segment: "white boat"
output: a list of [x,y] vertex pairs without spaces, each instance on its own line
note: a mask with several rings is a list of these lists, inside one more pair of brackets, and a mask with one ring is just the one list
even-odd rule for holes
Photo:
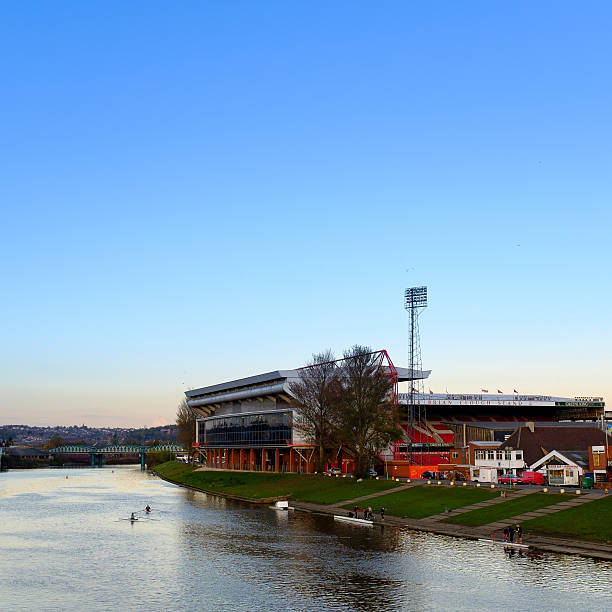
[[483,538],[479,538],[478,541],[483,542],[491,543],[499,545],[503,545],[504,547],[525,548],[529,548],[528,544],[509,542],[502,540],[489,539]]
[[284,511],[293,510],[294,508],[289,506],[288,501],[277,501],[274,506],[270,506],[268,507],[275,510]]
[[347,516],[338,515],[334,515],[334,520],[356,524],[366,526],[373,526],[373,521],[369,520],[356,518]]

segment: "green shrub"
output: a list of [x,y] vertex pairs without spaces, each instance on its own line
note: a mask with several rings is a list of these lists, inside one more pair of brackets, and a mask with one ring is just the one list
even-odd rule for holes
[[146,463],[149,469],[151,468],[165,462],[170,461],[174,461],[175,457],[175,453],[170,451],[150,451],[146,453]]

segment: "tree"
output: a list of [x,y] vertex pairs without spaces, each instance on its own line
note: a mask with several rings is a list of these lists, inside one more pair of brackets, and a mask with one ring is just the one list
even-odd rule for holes
[[49,449],[61,446],[65,444],[66,444],[65,440],[61,437],[58,435],[53,435],[49,440],[48,442],[43,445],[44,450],[45,449]]
[[177,409],[177,419],[176,421],[178,429],[177,436],[178,440],[185,449],[190,453],[192,452],[192,445],[195,441],[195,435],[196,419],[198,415],[195,410],[188,405],[184,398],[180,403]]
[[344,360],[342,364],[342,390],[335,414],[337,420],[335,425],[342,440],[354,453],[355,461],[355,476],[366,476],[371,464],[379,453],[391,443],[402,438],[402,431],[397,424],[397,415],[392,398],[393,382],[386,372],[382,369],[376,359],[376,354],[368,347],[356,345],[344,352]]
[[299,378],[289,383],[289,390],[292,396],[292,404],[296,409],[297,417],[293,427],[303,434],[306,440],[318,447],[317,470],[324,471],[326,452],[334,443],[335,435],[333,424],[334,420],[334,411],[337,404],[336,399],[340,383],[339,373],[332,351],[328,350],[321,353],[313,354],[312,359],[305,367],[299,370]]

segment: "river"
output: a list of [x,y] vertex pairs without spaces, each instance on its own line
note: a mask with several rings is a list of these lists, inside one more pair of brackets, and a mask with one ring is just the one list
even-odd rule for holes
[[[0,601],[11,610],[228,610],[289,610],[293,611],[330,610],[471,610],[478,609],[535,610],[612,610],[612,563],[565,555],[508,556],[499,546],[395,528],[367,528],[338,524],[329,517],[297,512],[281,513],[271,509],[234,502],[177,487],[130,466],[98,469],[56,469],[11,471],[0,474]],[[143,519],[135,523],[125,520],[134,511]],[[148,504],[154,509],[148,520],[141,511]]]

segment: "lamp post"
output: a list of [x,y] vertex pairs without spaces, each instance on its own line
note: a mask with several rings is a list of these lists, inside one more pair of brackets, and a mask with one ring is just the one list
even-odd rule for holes
[[509,484],[513,489],[514,487],[514,482],[511,482],[510,473],[511,475],[511,454],[514,448],[510,447],[509,446],[506,450],[508,461],[508,466]]

